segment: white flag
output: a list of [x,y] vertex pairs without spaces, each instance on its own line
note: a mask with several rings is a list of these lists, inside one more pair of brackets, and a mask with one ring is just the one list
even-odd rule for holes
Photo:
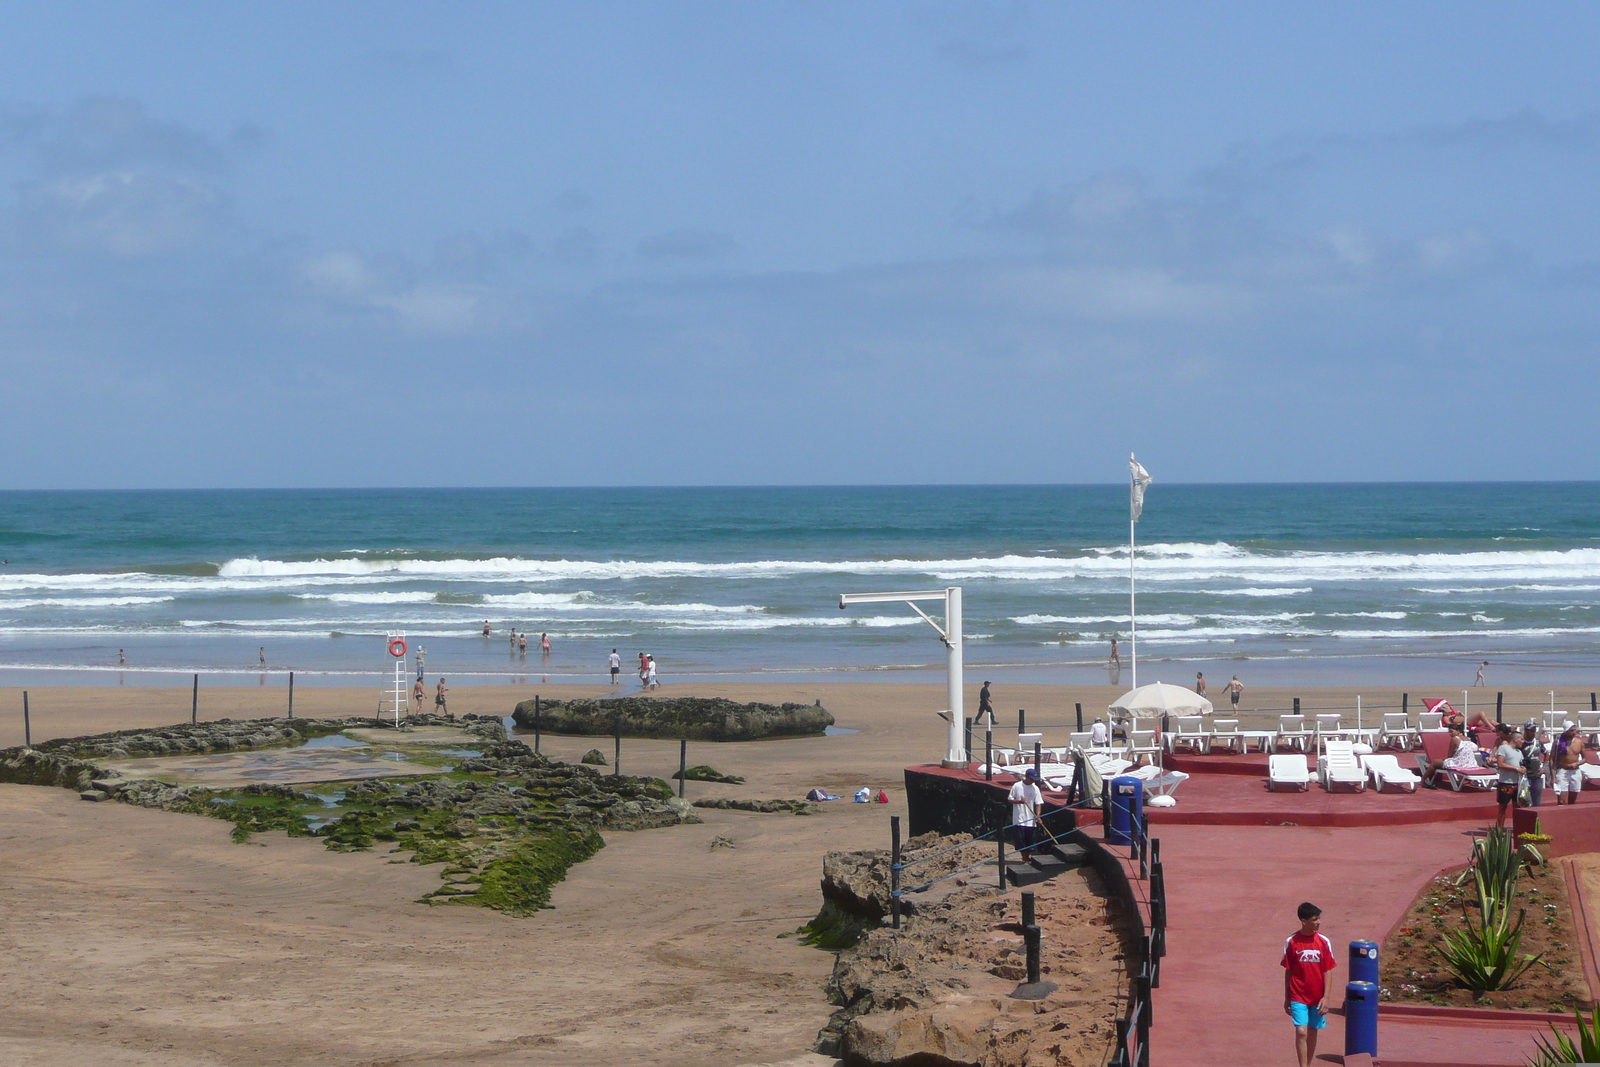
[[1131,475],[1130,498],[1130,514],[1133,521],[1137,522],[1142,513],[1144,495],[1146,488],[1152,481],[1151,477],[1145,469],[1130,454],[1130,471]]

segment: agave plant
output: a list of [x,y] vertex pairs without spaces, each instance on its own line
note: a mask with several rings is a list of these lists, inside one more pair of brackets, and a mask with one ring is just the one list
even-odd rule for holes
[[1542,957],[1519,953],[1525,911],[1519,911],[1515,924],[1509,923],[1509,910],[1502,907],[1491,921],[1487,906],[1475,926],[1469,914],[1463,914],[1464,929],[1447,932],[1441,937],[1439,950],[1446,964],[1464,987],[1478,993],[1509,988]]
[[1508,913],[1514,899],[1521,866],[1521,859],[1512,833],[1502,828],[1491,828],[1484,838],[1475,843],[1472,871],[1478,893],[1482,916],[1486,926],[1497,922]]
[[1600,1006],[1596,1006],[1590,1018],[1586,1020],[1582,1013],[1574,1011],[1577,1034],[1577,1041],[1551,1024],[1553,1040],[1542,1036],[1537,1037],[1538,1051],[1529,1061],[1530,1067],[1554,1067],[1558,1065],[1600,1062]]

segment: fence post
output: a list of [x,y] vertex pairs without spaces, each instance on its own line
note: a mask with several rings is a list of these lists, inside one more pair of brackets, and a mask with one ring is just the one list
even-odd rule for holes
[[23,701],[25,740],[25,748],[31,749],[31,723],[28,691],[23,691],[22,697]]
[[1297,715],[1301,715],[1301,700],[1298,696],[1293,699],[1293,714]]
[[288,712],[287,716],[290,720],[294,718],[293,704],[294,700],[294,671],[289,672],[288,689]]
[[1022,895],[1022,929],[1025,943],[1026,961],[1026,981],[1031,985],[1038,985],[1041,980],[1040,950],[1041,942],[1041,931],[1036,921],[1034,892],[1024,891]]
[[1041,768],[1042,762],[1042,742],[1037,740],[1034,742],[1034,766],[1036,773],[1039,773],[1042,782],[1042,772]]
[[620,711],[615,714],[614,725],[614,759],[613,776],[620,776],[620,761],[621,741],[622,715]]
[[686,757],[687,741],[685,737],[680,740],[680,761],[678,791],[679,798],[683,799],[685,795],[686,775]]
[[894,814],[891,818],[890,904],[892,923],[892,928],[897,930],[901,928],[900,894],[901,868],[901,836],[900,817]]
[[968,759],[973,751],[972,739],[973,717],[966,717],[964,721],[964,737],[965,739],[964,750],[968,755]]
[[1402,693],[1402,707],[1401,709],[1403,714],[1408,714],[1409,694],[1407,693]]
[[1005,892],[1007,885],[1005,850],[1005,831],[1003,827],[997,834],[997,853],[998,885],[1001,892]]
[[192,703],[191,710],[191,725],[197,724],[198,686],[198,672],[193,677]]
[[1139,864],[1139,880],[1144,881],[1148,880],[1149,875],[1148,860],[1148,829],[1146,820],[1142,817],[1134,838],[1138,854]]
[[1600,710],[1600,703],[1597,703],[1597,694],[1595,691],[1591,691],[1591,711]]
[[1503,723],[1503,692],[1497,692],[1496,699],[1496,724]]
[[1083,718],[1082,703],[1078,701],[1075,705],[1076,717],[1076,732],[1080,733],[1084,732],[1083,723]]
[[992,716],[991,725],[986,727],[985,732],[985,781],[993,781],[993,759]]
[[1026,732],[1025,723],[1025,709],[1019,709],[1018,714],[1018,732],[1019,736]]
[[535,694],[535,704],[534,727],[535,739],[534,750],[535,754],[540,754],[541,738],[541,724],[542,716],[540,695]]
[[1102,820],[1102,834],[1103,840],[1109,840],[1110,831],[1109,824],[1110,806],[1109,779],[1102,778],[1101,810]]

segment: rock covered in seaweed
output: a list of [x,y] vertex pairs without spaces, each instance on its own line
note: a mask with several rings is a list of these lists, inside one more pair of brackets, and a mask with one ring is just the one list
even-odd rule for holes
[[[629,697],[600,700],[591,699],[538,701],[539,728],[550,733],[594,736],[615,734],[619,721],[623,737],[712,741],[748,741],[774,738],[820,736],[836,721],[819,703],[810,705],[794,703],[778,705],[762,703],[740,703],[723,698],[679,697]],[[512,716],[518,729],[531,730],[535,724],[535,702],[531,700],[518,703]]]

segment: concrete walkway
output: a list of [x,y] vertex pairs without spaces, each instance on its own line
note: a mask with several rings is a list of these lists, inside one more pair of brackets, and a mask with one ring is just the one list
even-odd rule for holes
[[[1467,861],[1474,822],[1358,828],[1151,826],[1160,841],[1167,880],[1169,918],[1168,951],[1154,1003],[1151,1062],[1162,1067],[1276,1067],[1295,1064],[1292,1026],[1283,1011],[1282,941],[1298,927],[1294,909],[1306,899],[1324,910],[1323,930],[1337,948],[1339,968],[1331,974],[1330,1003],[1340,1004],[1348,977],[1347,945],[1353,938],[1382,941],[1417,893],[1440,869]],[[1500,1023],[1414,1021],[1380,1017],[1378,1060],[1384,1065],[1523,1065],[1534,1049],[1534,1034],[1549,1032],[1544,1021]],[[1320,1062],[1342,1063],[1343,1018],[1331,1016],[1317,1053]]]

